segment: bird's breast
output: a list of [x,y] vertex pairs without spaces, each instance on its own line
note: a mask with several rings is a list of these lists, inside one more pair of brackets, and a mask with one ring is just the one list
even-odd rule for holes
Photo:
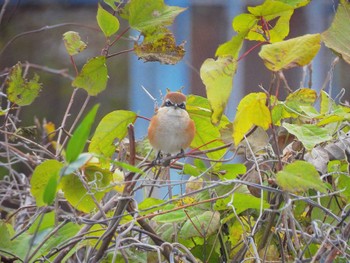
[[148,136],[153,147],[157,150],[159,150],[165,153],[175,154],[188,147],[190,142],[192,139],[192,134],[189,134],[188,127],[192,121],[188,114],[185,110],[177,109],[168,109],[159,111],[156,116],[156,121],[151,122],[152,132],[152,136]]

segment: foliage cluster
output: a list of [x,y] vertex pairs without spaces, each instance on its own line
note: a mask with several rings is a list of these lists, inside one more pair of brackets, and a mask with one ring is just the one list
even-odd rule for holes
[[[0,259],[5,262],[63,261],[72,262],[229,262],[290,262],[348,262],[350,229],[348,204],[350,200],[349,153],[350,140],[349,129],[350,108],[341,98],[333,99],[325,83],[324,88],[312,87],[312,61],[323,43],[350,64],[350,26],[349,22],[350,4],[345,0],[340,2],[333,23],[328,30],[319,34],[309,34],[285,40],[289,33],[289,23],[294,10],[309,4],[310,0],[267,0],[233,19],[234,37],[218,47],[215,58],[209,58],[201,65],[200,76],[206,87],[207,98],[189,95],[187,101],[187,109],[196,126],[197,131],[189,152],[181,155],[163,157],[160,164],[154,162],[147,139],[135,141],[133,124],[142,117],[131,111],[119,110],[108,113],[99,122],[95,131],[91,132],[99,105],[95,105],[82,117],[88,98],[82,105],[80,112],[69,128],[66,122],[77,90],[84,89],[89,96],[96,96],[104,90],[108,82],[108,68],[105,61],[126,52],[133,52],[143,61],[175,64],[181,60],[185,52],[183,43],[178,46],[169,27],[184,8],[166,5],[162,0],[132,0],[125,4],[110,0],[104,0],[97,8],[96,20],[100,31],[107,39],[100,55],[91,58],[82,66],[75,64],[74,56],[88,48],[77,32],[67,31],[62,38],[76,74],[72,81],[72,96],[61,124],[57,129],[53,123],[38,124],[35,130],[19,126],[20,110],[33,103],[42,87],[38,74],[29,77],[30,64],[20,62],[11,68],[2,70],[2,120],[0,132],[1,166],[6,172],[0,183],[1,210],[0,233]],[[240,55],[244,41],[256,41],[254,48],[260,48],[259,57],[273,74],[269,88],[260,87],[261,92],[249,93],[240,102],[233,122],[224,115],[233,86],[233,79],[239,63],[247,54]],[[140,37],[134,41],[133,49],[114,53],[110,51],[130,29],[140,32]],[[299,88],[289,87],[283,71],[296,67],[304,67],[305,73]],[[163,199],[154,194],[156,188],[166,189],[167,193]],[[125,19],[130,27],[120,31],[120,19]],[[170,171],[177,171],[179,180],[170,180]],[[139,203],[134,197],[137,191],[143,193],[144,197]],[[287,89],[288,97],[280,98],[280,89]],[[172,189],[179,186],[180,194],[173,196]],[[23,174],[20,169],[21,165],[31,172]],[[192,162],[181,162],[180,156]],[[170,167],[162,166],[170,161]]]

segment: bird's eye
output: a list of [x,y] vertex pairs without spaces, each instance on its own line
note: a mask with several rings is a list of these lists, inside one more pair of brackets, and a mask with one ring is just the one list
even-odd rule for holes
[[170,100],[166,100],[164,104],[166,107],[169,107],[173,105]]
[[185,103],[182,103],[177,106],[182,109],[186,109],[186,107]]

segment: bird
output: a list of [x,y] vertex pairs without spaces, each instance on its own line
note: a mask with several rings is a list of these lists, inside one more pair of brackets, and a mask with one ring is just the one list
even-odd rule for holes
[[186,96],[180,92],[168,92],[164,98],[162,105],[151,119],[148,129],[148,138],[152,147],[157,153],[157,159],[160,159],[163,155],[171,155],[184,153],[184,150],[189,147],[195,135],[196,130],[194,121],[190,117],[186,109]]

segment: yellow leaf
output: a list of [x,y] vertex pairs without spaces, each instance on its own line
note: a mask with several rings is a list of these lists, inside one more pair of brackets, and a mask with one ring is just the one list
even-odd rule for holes
[[200,71],[200,75],[202,80],[206,87],[207,96],[212,110],[212,115],[211,120],[213,124],[217,124],[221,119],[223,113],[229,98],[233,85],[233,76],[236,71],[237,65],[236,61],[232,59],[229,55],[225,57],[220,57],[216,60],[210,58],[205,60],[201,67]]
[[322,33],[322,39],[326,46],[331,49],[345,61],[350,64],[350,32],[349,21],[350,3],[344,0],[339,3],[336,14],[332,23],[329,29]]
[[271,115],[266,103],[267,98],[265,93],[259,92],[261,93],[251,93],[244,97],[240,102],[237,109],[237,113],[235,119],[233,123],[233,136],[235,145],[238,145],[243,138],[246,133],[255,125],[261,127],[266,131],[271,123]]
[[113,174],[113,178],[112,178],[114,186],[114,191],[115,189],[118,193],[122,193],[124,189],[125,184],[124,181],[124,172],[118,169],[116,169]]
[[50,141],[52,141],[56,133],[54,132],[56,131],[55,124],[51,122],[47,122],[49,123],[44,124],[44,128],[46,133],[47,134]]
[[279,70],[292,68],[298,66],[304,66],[310,63],[311,61],[318,52],[320,48],[320,41],[321,39],[320,34],[309,34],[303,36],[267,45],[263,46],[259,54],[259,55],[264,61],[265,66],[272,71],[279,71]]

